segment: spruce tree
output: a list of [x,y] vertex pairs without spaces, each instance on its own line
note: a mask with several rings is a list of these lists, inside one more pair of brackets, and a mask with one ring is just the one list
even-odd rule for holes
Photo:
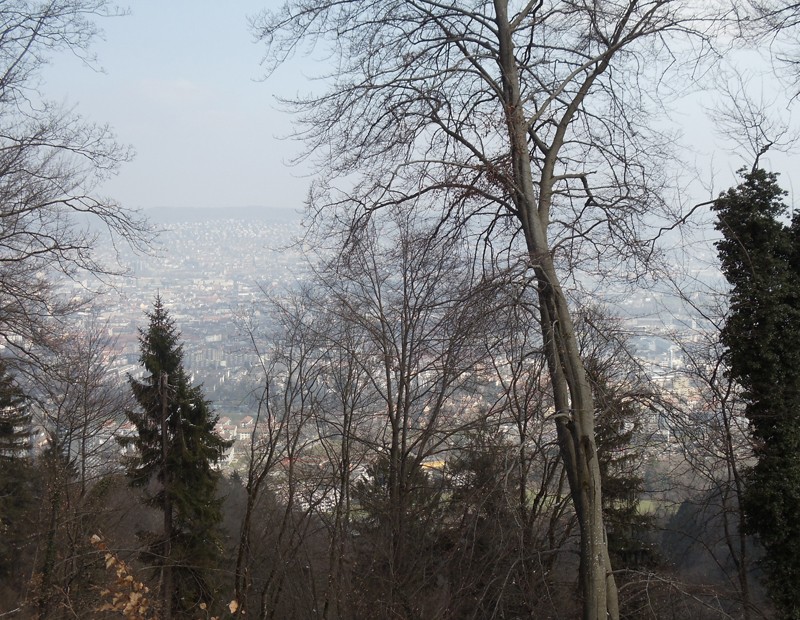
[[140,331],[140,361],[146,373],[141,380],[130,377],[129,382],[139,408],[126,414],[139,433],[123,443],[136,449],[128,464],[127,473],[132,485],[144,489],[147,503],[163,513],[163,531],[148,535],[150,562],[161,569],[160,584],[165,617],[178,616],[196,617],[201,603],[209,607],[213,602],[213,583],[209,578],[210,569],[218,564],[221,548],[218,529],[221,518],[221,501],[215,496],[219,474],[214,468],[230,445],[213,432],[216,420],[200,386],[191,386],[183,365],[183,351],[179,333],[163,305],[161,298],[157,296],[152,313],[148,313],[149,327]]
[[24,393],[7,370],[5,362],[0,359],[0,582],[15,589],[21,576],[19,569],[20,562],[24,555],[23,550],[29,536],[30,511],[33,504],[33,475],[30,458],[31,438],[31,416]]
[[797,215],[788,223],[783,191],[778,185],[774,174],[756,168],[743,176],[743,183],[721,195],[715,206],[718,217],[717,228],[724,236],[717,244],[722,270],[731,286],[729,315],[722,332],[730,375],[741,387],[745,410],[754,438],[756,462],[747,472],[744,505],[747,529],[758,536],[766,551],[763,563],[768,589],[781,617],[789,619],[800,619],[800,433],[800,220]]
[[24,458],[29,456],[31,432],[31,416],[28,410],[24,393],[7,369],[4,361],[0,360],[0,463],[6,463]]
[[650,540],[654,532],[653,515],[641,512],[640,501],[644,491],[644,480],[640,473],[643,456],[642,448],[636,445],[636,436],[644,413],[637,399],[646,400],[650,395],[646,393],[631,394],[624,387],[616,386],[598,360],[588,359],[585,363],[593,388],[596,407],[596,437],[603,492],[603,511],[607,530],[609,551],[614,566],[623,569],[650,569],[659,562]]

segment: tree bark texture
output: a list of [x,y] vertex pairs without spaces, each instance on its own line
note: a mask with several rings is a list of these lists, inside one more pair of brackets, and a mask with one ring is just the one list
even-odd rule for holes
[[547,238],[547,227],[551,204],[554,158],[547,158],[537,187],[532,176],[527,136],[528,126],[521,97],[519,77],[508,16],[507,0],[494,0],[499,41],[499,60],[503,81],[503,91],[514,183],[513,198],[525,238],[530,264],[536,276],[540,305],[541,326],[556,411],[556,421],[560,448],[581,533],[579,589],[583,597],[583,617],[587,620],[617,619],[619,615],[616,586],[608,554],[602,510],[602,496],[600,471],[595,442],[593,397],[579,351],[570,311],[558,279]]

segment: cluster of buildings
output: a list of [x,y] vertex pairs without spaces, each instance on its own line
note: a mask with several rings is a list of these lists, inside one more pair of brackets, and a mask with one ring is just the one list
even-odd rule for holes
[[[269,316],[262,311],[268,295],[307,278],[309,271],[301,239],[300,214],[284,210],[218,210],[179,210],[156,212],[154,224],[162,230],[155,253],[145,256],[122,252],[121,260],[131,271],[114,282],[115,287],[103,300],[102,308],[83,317],[106,330],[113,342],[112,369],[121,377],[140,374],[138,330],[147,326],[147,315],[158,294],[182,335],[185,365],[195,383],[203,383],[204,391],[220,418],[216,429],[223,438],[235,441],[227,457],[228,465],[240,458],[252,431],[254,403],[252,395],[260,359],[249,341],[247,329],[269,329]],[[663,311],[670,303],[667,295],[651,292],[627,297],[618,307],[635,353],[650,376],[685,402],[697,399],[696,388],[682,373],[683,357],[674,337],[691,338],[697,324],[677,306]],[[653,435],[669,441],[667,426],[654,417],[651,430]],[[102,432],[97,438],[98,445],[112,445]],[[112,432],[123,435],[133,430],[122,425]],[[108,247],[106,259],[112,259],[120,249]]]
[[[101,299],[97,310],[84,313],[83,320],[106,331],[112,340],[111,365],[120,378],[140,373],[139,356],[139,329],[146,328],[155,297],[159,294],[181,334],[184,345],[184,365],[193,376],[193,383],[203,383],[205,393],[220,415],[240,416],[248,410],[251,367],[259,361],[245,333],[244,322],[266,329],[268,317],[261,312],[268,293],[304,279],[308,271],[302,246],[295,244],[301,233],[300,215],[287,209],[243,209],[159,210],[152,214],[154,226],[161,231],[153,253],[143,256],[125,248],[109,247],[101,248],[106,264],[118,259],[129,272],[114,279],[113,286]],[[90,287],[92,282],[72,283],[78,296],[81,286]]]

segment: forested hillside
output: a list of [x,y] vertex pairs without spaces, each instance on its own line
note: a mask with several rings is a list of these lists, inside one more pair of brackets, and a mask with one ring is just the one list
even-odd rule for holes
[[[151,222],[99,191],[134,154],[113,133],[44,95],[44,66],[65,53],[100,71],[93,50],[104,20],[127,12],[101,0],[10,0],[0,10],[0,618],[172,618],[479,619],[800,618],[798,369],[800,226],[785,190],[792,182],[768,169],[772,153],[793,153],[792,112],[798,92],[797,5],[780,2],[697,3],[669,0],[594,2],[289,0],[248,18],[267,82],[298,55],[321,70],[307,92],[283,97],[310,181],[302,230],[288,214],[271,230],[283,245],[266,246],[260,209],[231,209],[223,221],[198,208],[189,218],[164,207]],[[697,101],[742,168],[725,186],[693,159],[684,139],[699,125],[682,112]],[[172,277],[143,258],[158,251],[199,290],[176,304],[162,288]],[[196,379],[200,362],[218,373],[208,387]],[[201,329],[203,312],[213,314],[214,334]],[[210,266],[224,253],[224,273],[215,277]]]

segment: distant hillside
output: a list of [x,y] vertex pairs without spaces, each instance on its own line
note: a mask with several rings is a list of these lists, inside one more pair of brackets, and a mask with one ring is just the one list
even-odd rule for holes
[[301,218],[301,214],[295,209],[287,208],[256,206],[241,207],[191,208],[168,207],[147,209],[142,212],[153,224],[173,224],[187,222],[198,222],[218,220],[249,220],[266,221],[278,223],[289,223],[298,222]]

